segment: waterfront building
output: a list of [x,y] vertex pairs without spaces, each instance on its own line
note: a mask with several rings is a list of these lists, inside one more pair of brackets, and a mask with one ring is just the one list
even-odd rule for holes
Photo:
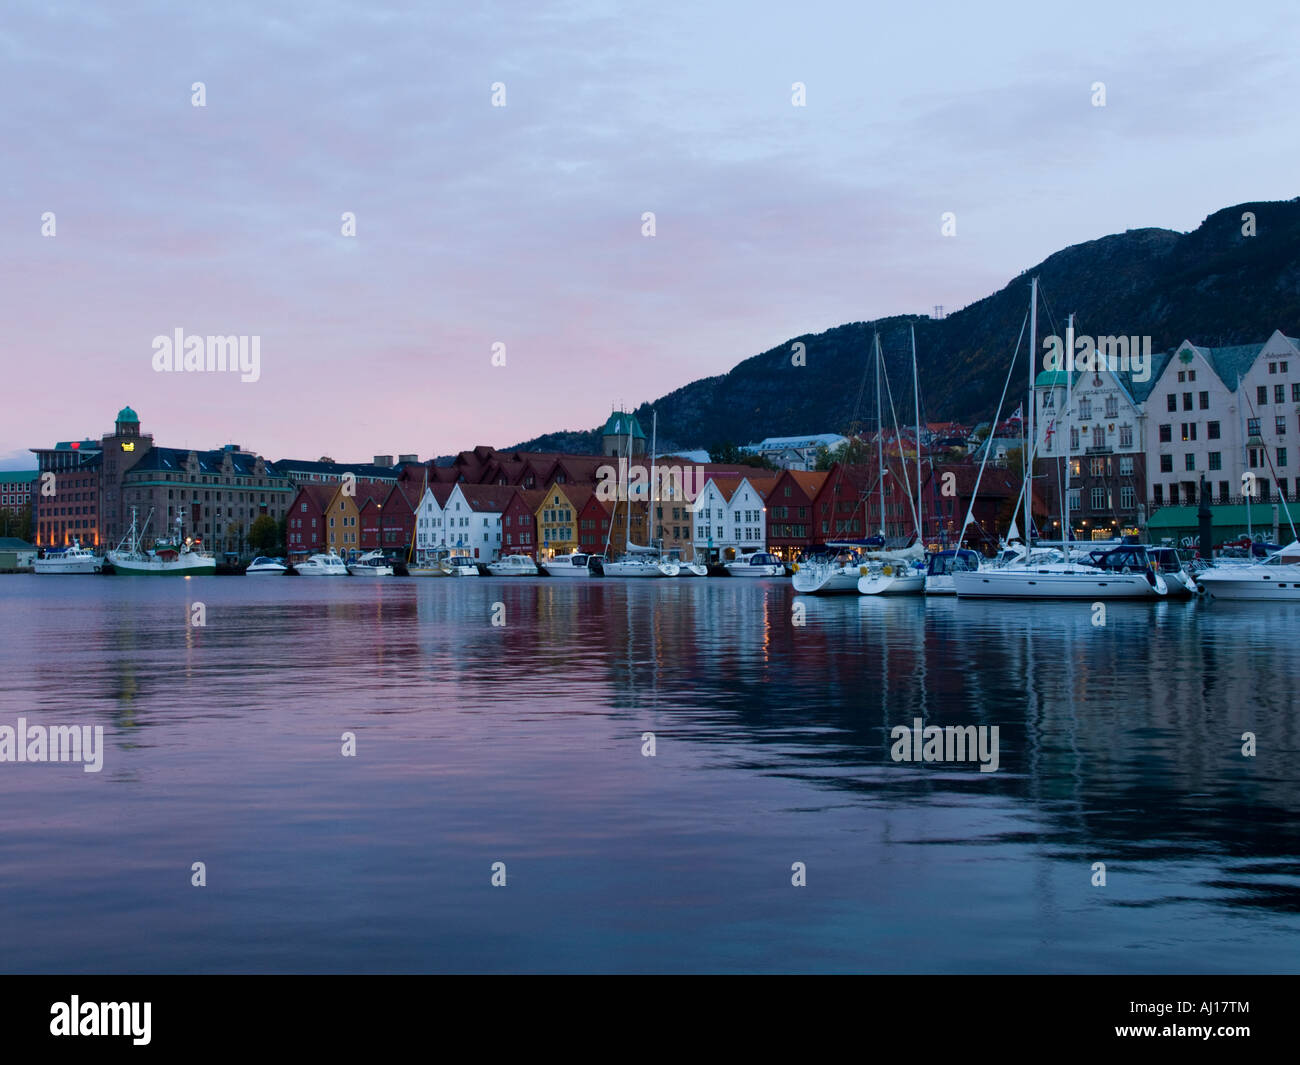
[[424,489],[415,510],[415,550],[422,561],[431,552],[449,549],[446,524],[445,507],[455,486],[455,483],[435,483],[431,481]]
[[[31,494],[31,520],[35,545],[39,548],[68,546],[76,540],[89,549],[104,546],[99,517],[100,486],[102,463],[101,442],[97,440],[61,441],[51,448],[30,448],[37,457],[38,470]],[[43,493],[42,485],[49,485],[49,494]],[[54,474],[52,479],[43,478],[46,473]]]
[[360,530],[360,506],[370,499],[373,486],[372,482],[359,482],[354,485],[341,481],[334,488],[325,512],[325,541],[327,550],[332,550],[341,556],[361,552]]
[[614,502],[602,500],[593,491],[588,500],[581,509],[578,516],[579,533],[578,550],[590,554],[604,554],[606,545],[612,537]]
[[786,561],[796,559],[805,551],[821,541],[813,515],[815,498],[827,479],[827,472],[786,469],[777,479],[768,498],[767,519],[767,550]]
[[509,486],[457,483],[450,494],[445,511],[455,523],[449,543],[459,553],[470,554],[476,561],[489,562],[498,560],[503,552],[503,516],[517,490]]
[[37,550],[36,546],[20,538],[5,536],[0,536],[0,570],[23,569],[33,568]]
[[515,488],[510,496],[502,513],[502,554],[521,553],[536,558],[540,547],[536,514],[546,494],[544,490],[537,489]]
[[[579,542],[578,514],[594,493],[593,486],[553,483],[546,491],[535,513],[538,534],[543,558],[570,553],[578,549]],[[622,543],[614,545],[621,550]],[[626,504],[619,508],[625,512]]]
[[334,486],[326,484],[308,484],[300,487],[291,504],[286,519],[286,549],[290,561],[300,560],[316,553],[327,551],[326,526],[326,515],[335,490]]

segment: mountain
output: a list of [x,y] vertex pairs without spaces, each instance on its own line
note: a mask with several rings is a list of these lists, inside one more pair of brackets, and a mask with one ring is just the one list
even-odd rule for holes
[[[744,444],[769,436],[842,431],[875,415],[869,359],[873,334],[879,331],[900,424],[912,421],[909,325],[915,326],[924,419],[974,421],[992,419],[1028,305],[1030,276],[1037,275],[1048,310],[1039,308],[1039,338],[1064,333],[1066,312],[1074,311],[1078,334],[1150,336],[1153,353],[1169,349],[1185,339],[1212,347],[1263,341],[1278,327],[1289,336],[1300,334],[1300,200],[1245,203],[1215,212],[1190,234],[1155,228],[1133,230],[1068,247],[1018,276],[1003,289],[939,320],[909,314],[842,325],[819,334],[794,337],[766,352],[747,359],[725,374],[694,381],[635,410],[645,426],[652,407],[673,437],[671,447],[709,448],[725,441]],[[527,450],[599,451],[599,429],[548,434],[515,446]],[[1023,347],[1006,414],[1021,400],[1025,376]],[[791,365],[795,343],[806,345],[806,366]],[[1255,215],[1255,235],[1243,235],[1245,212]]]

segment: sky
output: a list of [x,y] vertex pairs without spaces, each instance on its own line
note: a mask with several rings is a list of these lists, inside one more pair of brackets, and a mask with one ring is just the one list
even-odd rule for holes
[[[504,447],[544,432],[598,426],[615,406],[635,406],[803,334],[891,314],[960,309],[1067,245],[1136,227],[1188,230],[1225,205],[1295,197],[1300,158],[1292,111],[1300,93],[1300,4],[1120,3],[631,2],[513,3],[252,2],[75,4],[8,0],[0,16],[0,281],[5,296],[0,468],[35,468],[27,448],[109,431],[117,409],[131,404],[159,446],[213,448],[232,442],[269,457],[367,462],[375,454],[437,456],[483,443]],[[155,370],[154,337],[258,337],[259,375]]]

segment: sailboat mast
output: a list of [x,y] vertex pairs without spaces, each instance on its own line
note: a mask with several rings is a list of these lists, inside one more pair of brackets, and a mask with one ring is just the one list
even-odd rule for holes
[[1037,327],[1037,295],[1038,279],[1035,275],[1031,280],[1030,339],[1028,355],[1028,375],[1029,381],[1027,430],[1024,469],[1025,483],[1025,540],[1026,550],[1032,546],[1032,492],[1033,456],[1036,444],[1034,433],[1034,411],[1036,400],[1035,388],[1037,349],[1036,331]]
[[[1239,417],[1241,422],[1240,429],[1243,442],[1243,461],[1249,471],[1249,436],[1247,435],[1248,423],[1245,406],[1245,397],[1241,387],[1241,375],[1237,374],[1237,382],[1238,404],[1240,411]],[[1245,506],[1247,518],[1248,538],[1253,541],[1252,509],[1251,504],[1254,495],[1246,495],[1245,500]]]
[[[1071,438],[1066,436],[1066,456],[1064,482],[1065,493],[1063,504],[1063,539],[1065,546],[1065,559],[1069,561],[1069,543],[1071,539],[1070,510],[1071,456]],[[1068,416],[1067,426],[1073,422],[1072,399],[1073,358],[1074,346],[1074,316],[1072,312],[1067,319],[1066,340],[1066,364],[1067,386],[1066,408]]]
[[[652,411],[652,453],[650,469],[650,506],[648,516],[650,530],[655,528],[655,511],[657,479],[656,474],[657,448],[657,411]],[[655,536],[650,535],[648,546],[654,547]]]
[[883,538],[885,533],[883,439],[883,431],[881,409],[880,375],[881,367],[881,350],[878,332],[875,336],[875,351],[876,357],[875,372],[876,411],[879,500],[879,534]]
[[[632,514],[631,500],[629,491],[628,506],[625,527],[625,555],[630,554],[630,526]],[[633,447],[633,439],[631,426],[632,422],[630,416],[627,420],[628,440],[628,446],[627,450],[629,469],[629,482],[630,480],[630,470]]]
[[917,486],[916,503],[916,518],[918,542],[923,543],[925,538],[922,525],[921,472],[921,428],[919,406],[919,384],[917,366],[914,325],[910,326],[912,354],[912,364],[914,383],[914,396],[916,435],[915,437]]

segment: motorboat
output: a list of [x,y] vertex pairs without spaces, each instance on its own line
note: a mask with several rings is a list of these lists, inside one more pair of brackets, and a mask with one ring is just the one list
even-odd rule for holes
[[358,558],[346,564],[347,571],[350,575],[360,577],[376,577],[393,576],[394,570],[392,565],[379,550],[373,550],[362,555]]
[[343,559],[331,548],[327,553],[314,554],[304,561],[295,564],[294,569],[299,576],[318,577],[344,577],[349,575],[347,566]]
[[1165,597],[1168,593],[1168,585],[1143,545],[1125,545],[1114,549],[1092,554],[1092,565],[1069,561],[1023,563],[971,571],[956,571],[951,575],[957,597],[1055,600],[1137,598]]
[[952,549],[931,553],[928,559],[924,587],[926,595],[956,595],[952,577],[953,573],[959,571],[977,571],[981,565],[981,557],[977,552],[967,549]]
[[729,576],[753,578],[777,578],[785,576],[785,566],[778,557],[768,553],[754,552],[725,564],[725,568]]
[[252,561],[245,570],[245,575],[282,575],[286,573],[288,568],[281,559],[259,556]]
[[538,566],[531,557],[525,554],[509,554],[487,565],[489,573],[494,576],[535,576],[539,574]]
[[103,567],[104,559],[88,549],[83,548],[77,539],[73,545],[63,549],[46,548],[43,555],[34,560],[34,569],[37,574],[71,574],[100,573]]
[[478,577],[480,573],[476,562],[471,557],[453,555],[439,562],[447,576],[458,577]]
[[1296,553],[1300,551],[1300,544],[1294,542],[1290,547],[1278,551],[1259,563],[1216,565],[1200,573],[1195,579],[1200,587],[1213,599],[1295,601],[1300,600],[1300,561],[1296,561]]
[[540,563],[540,569],[549,576],[556,577],[579,577],[584,578],[590,575],[590,555],[579,552],[572,552],[568,554],[555,556]]

